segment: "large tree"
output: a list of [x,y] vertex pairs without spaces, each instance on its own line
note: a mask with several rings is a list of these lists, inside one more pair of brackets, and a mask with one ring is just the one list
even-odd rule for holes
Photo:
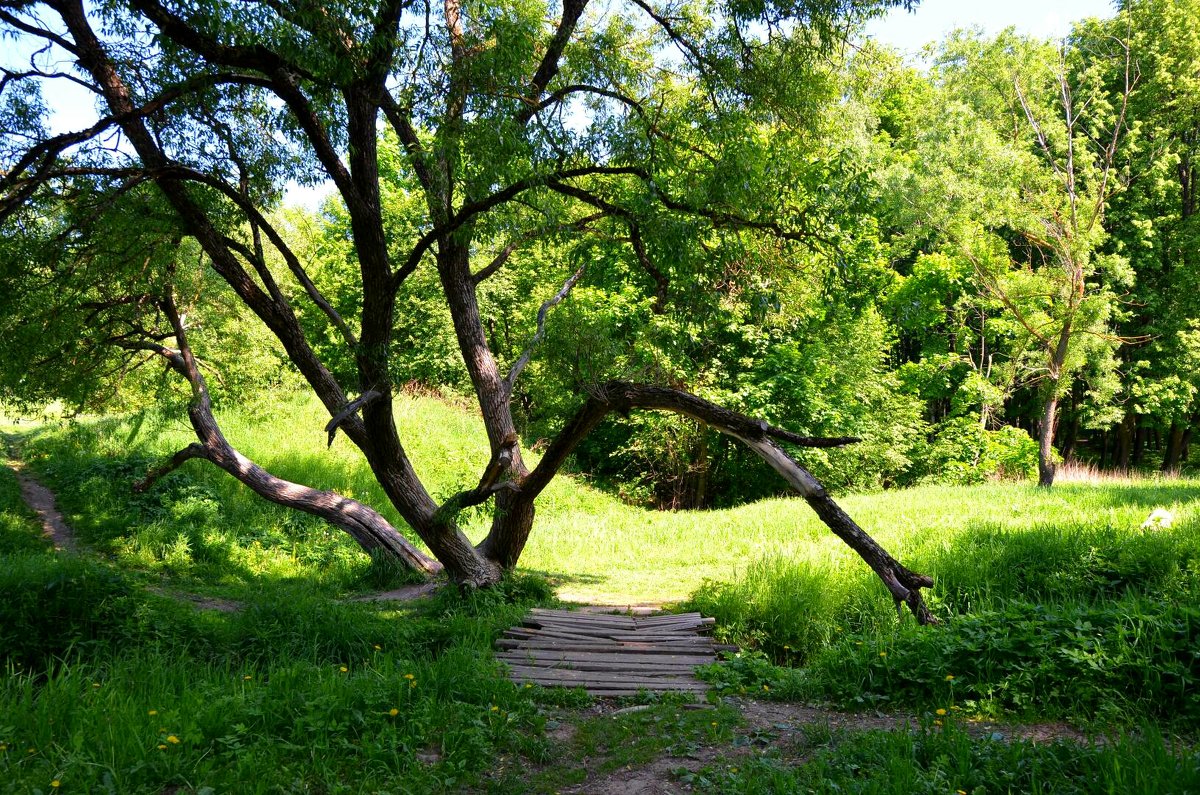
[[[0,215],[28,251],[40,250],[34,289],[77,295],[75,316],[125,356],[157,357],[191,386],[189,414],[198,439],[162,469],[196,458],[211,460],[268,499],[321,515],[352,533],[364,545],[467,584],[488,585],[517,562],[533,524],[535,500],[583,437],[609,413],[651,408],[686,414],[744,442],[776,469],[875,570],[897,602],[930,621],[919,591],[932,581],[901,566],[857,526],[780,444],[821,446],[846,441],[803,438],[665,386],[620,381],[592,384],[532,470],[525,465],[510,405],[515,382],[535,352],[546,314],[585,274],[586,264],[545,275],[562,285],[540,311],[529,347],[503,371],[487,336],[477,299],[481,282],[518,262],[521,248],[545,237],[598,233],[627,248],[660,312],[667,312],[686,268],[701,266],[681,254],[721,240],[770,239],[780,261],[795,251],[840,244],[828,193],[802,179],[815,110],[829,94],[828,49],[861,19],[898,0],[806,0],[603,4],[428,0],[184,3],[171,0],[117,0],[87,6],[80,0],[0,3],[5,35],[36,43],[28,68],[5,70],[3,118],[6,137]],[[204,324],[195,268],[169,252],[182,239],[193,241],[211,270],[272,335],[330,414],[329,438],[340,429],[361,451],[391,502],[437,559],[429,560],[369,508],[344,497],[277,479],[233,450],[216,425],[202,366],[188,341]],[[492,449],[478,485],[437,504],[412,468],[393,421],[393,362],[407,347],[395,338],[399,300],[414,272],[435,272]],[[333,304],[271,218],[284,179],[329,180],[344,206],[353,245],[350,312]],[[153,208],[169,232],[147,240],[145,267],[118,267],[126,281],[100,278],[68,291],[54,289],[113,259],[113,246],[91,251],[88,232],[113,205],[135,200]],[[95,93],[101,117],[86,130],[50,135],[41,120],[39,85],[68,80]],[[455,521],[459,510],[492,500],[491,530],[479,545],[470,543]],[[335,368],[298,314],[316,309],[349,365]],[[61,231],[49,219],[61,203],[74,215],[82,194],[96,210]],[[398,184],[416,199],[406,219],[391,218],[384,208]],[[54,245],[81,258],[54,256]]]

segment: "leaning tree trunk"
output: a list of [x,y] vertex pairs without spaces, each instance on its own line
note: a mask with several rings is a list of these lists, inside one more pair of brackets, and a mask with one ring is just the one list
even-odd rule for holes
[[634,409],[665,410],[690,416],[744,443],[779,473],[792,488],[800,494],[829,528],[859,555],[877,574],[900,609],[905,604],[921,624],[937,623],[924,603],[920,589],[933,586],[932,578],[911,571],[898,562],[837,505],[817,479],[782,449],[775,441],[808,447],[833,447],[859,441],[849,437],[830,439],[804,437],[733,412],[681,391],[660,387],[620,382],[611,382],[594,388],[585,404],[569,421],[546,449],[540,462],[514,489],[514,500],[532,502],[552,479],[578,444],[610,412],[626,413]]
[[167,297],[160,306],[171,324],[178,347],[177,351],[152,342],[140,345],[164,357],[170,367],[188,380],[193,396],[188,411],[190,421],[199,441],[180,450],[168,461],[150,471],[145,478],[134,486],[135,491],[145,491],[160,477],[192,459],[208,460],[234,477],[260,496],[274,503],[319,517],[344,530],[369,554],[384,556],[425,574],[433,574],[442,570],[442,564],[421,553],[380,514],[364,504],[333,492],[313,488],[279,478],[244,456],[226,440],[215,418],[206,384],[188,344],[186,332],[172,298]]

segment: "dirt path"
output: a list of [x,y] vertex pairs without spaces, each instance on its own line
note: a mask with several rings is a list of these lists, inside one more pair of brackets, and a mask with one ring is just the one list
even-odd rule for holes
[[4,463],[16,473],[22,497],[25,502],[37,515],[42,525],[44,536],[52,541],[56,550],[70,552],[77,551],[78,546],[74,532],[56,508],[54,494],[26,472],[23,462],[10,451],[8,458]]
[[[812,749],[806,735],[815,729],[852,732],[916,730],[919,722],[917,716],[906,714],[853,713],[803,705],[761,701],[744,698],[726,698],[725,702],[737,708],[745,723],[737,729],[735,742],[695,746],[684,756],[662,755],[643,765],[627,767],[560,790],[565,795],[670,795],[695,791],[679,780],[678,771],[696,772],[720,759],[733,761],[761,753],[766,748],[778,749],[786,762],[801,764],[812,755]],[[963,719],[956,722],[959,727],[975,738],[1005,741],[1029,741],[1041,743],[1065,740],[1080,743],[1103,742],[1103,738],[1092,738],[1064,723],[1012,725]],[[566,734],[561,740],[569,742],[572,735]]]

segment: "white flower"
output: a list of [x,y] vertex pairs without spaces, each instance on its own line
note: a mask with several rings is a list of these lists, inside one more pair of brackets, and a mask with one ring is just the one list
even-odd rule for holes
[[1141,526],[1142,529],[1161,529],[1170,528],[1175,518],[1174,514],[1167,510],[1162,508],[1158,508],[1153,511]]

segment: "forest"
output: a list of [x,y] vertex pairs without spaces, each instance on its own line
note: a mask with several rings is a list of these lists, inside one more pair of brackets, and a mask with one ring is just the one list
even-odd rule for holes
[[[0,429],[9,463],[0,476],[0,791],[222,792],[621,792],[616,771],[659,759],[671,792],[1186,792],[1200,787],[1195,687],[1200,678],[1200,514],[1191,447],[1200,412],[1200,1],[1124,0],[1059,39],[959,28],[913,57],[871,39],[865,26],[894,8],[921,15],[915,0],[339,1],[3,0],[0,5]],[[702,705],[649,694],[612,712],[578,692],[511,686],[490,646],[533,605],[645,603],[715,616],[717,638],[742,650],[700,674],[713,690]],[[431,582],[443,587],[410,605],[370,598]],[[59,506],[29,496],[40,481]],[[862,768],[880,771],[847,791]]]

